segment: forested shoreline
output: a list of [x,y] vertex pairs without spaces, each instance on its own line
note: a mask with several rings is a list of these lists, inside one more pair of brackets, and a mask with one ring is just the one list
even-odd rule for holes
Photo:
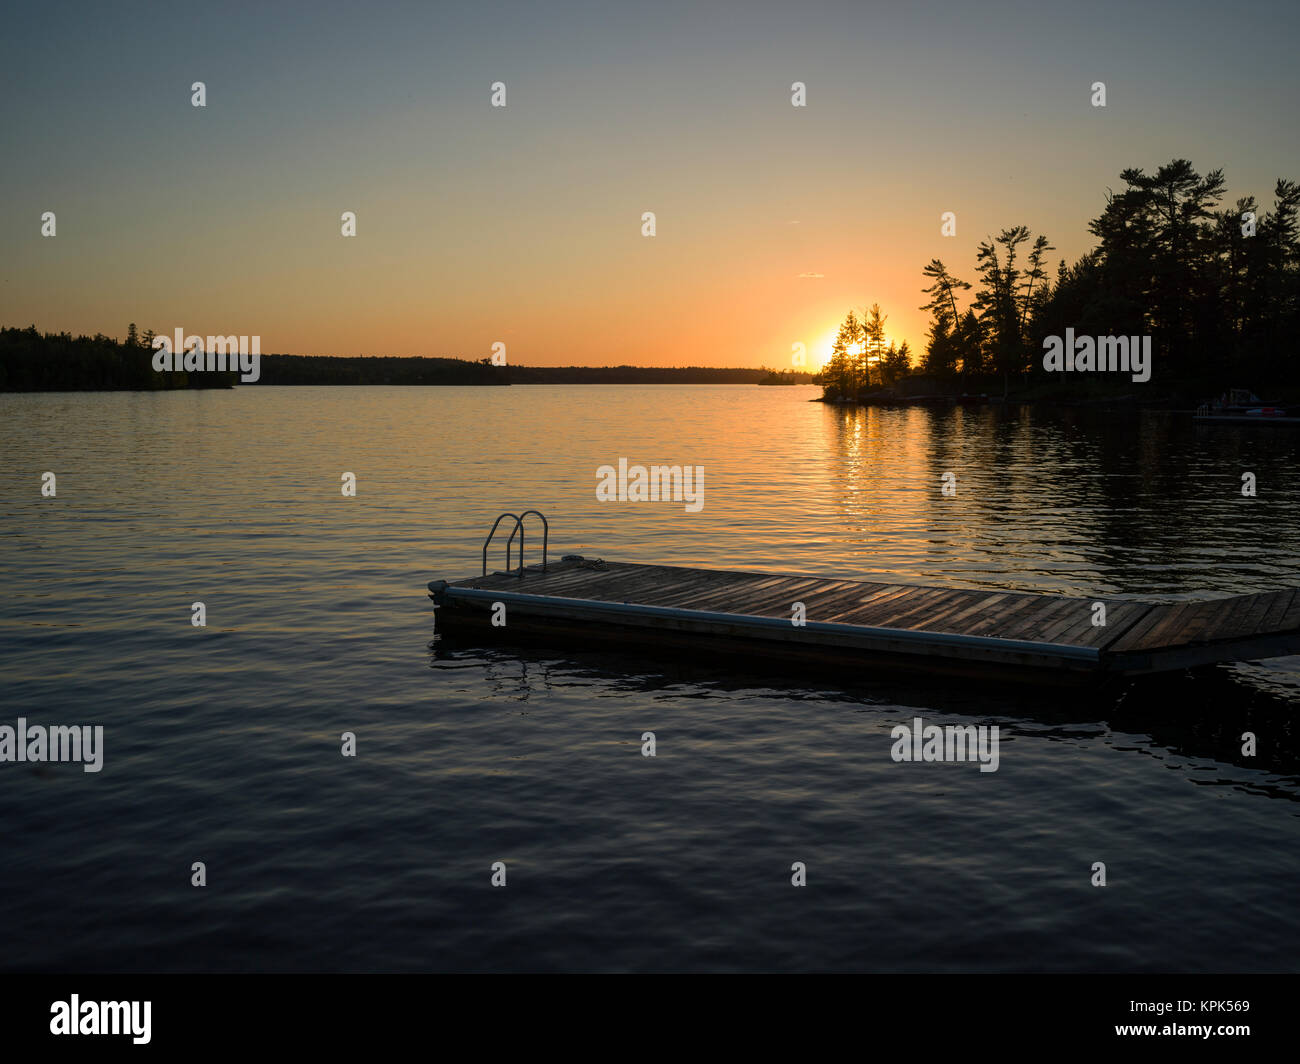
[[931,322],[925,350],[915,366],[904,364],[896,349],[882,347],[884,317],[877,305],[863,315],[851,311],[841,328],[822,382],[827,398],[848,397],[891,387],[909,373],[927,375],[941,388],[973,390],[999,383],[1003,391],[1131,390],[1126,379],[1094,380],[1043,369],[1043,340],[1069,331],[1088,336],[1151,336],[1155,367],[1149,391],[1235,386],[1294,389],[1298,383],[1294,342],[1300,322],[1300,183],[1278,178],[1267,210],[1251,194],[1221,208],[1226,183],[1222,169],[1200,175],[1188,160],[1175,159],[1149,175],[1137,167],[1121,171],[1122,190],[1107,192],[1105,210],[1088,225],[1098,244],[1070,266],[1060,259],[1053,280],[1048,270],[1049,238],[1019,224],[979,242],[974,265],[975,284],[959,278],[937,257],[923,268]]
[[[391,385],[481,386],[595,384],[757,384],[772,372],[764,368],[666,367],[558,367],[494,366],[488,358],[476,361],[420,357],[307,356],[260,354],[260,376],[255,385],[326,386]],[[74,337],[69,333],[40,333],[33,325],[26,328],[0,328],[0,391],[171,390],[193,388],[228,388],[240,385],[238,372],[160,372],[153,368],[152,330],[140,333],[132,323],[123,342],[101,334]],[[790,374],[797,384],[812,382],[810,373]]]

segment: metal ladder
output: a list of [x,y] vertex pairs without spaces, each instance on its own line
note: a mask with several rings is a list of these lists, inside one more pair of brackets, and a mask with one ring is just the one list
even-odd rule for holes
[[546,517],[538,510],[528,510],[519,515],[508,512],[500,514],[496,519],[484,543],[482,551],[482,575],[487,576],[487,556],[488,548],[502,520],[512,518],[515,523],[506,546],[506,573],[510,572],[511,549],[516,535],[518,535],[520,544],[518,577],[522,579],[525,575],[524,554],[525,532],[524,519],[531,515],[538,517],[543,525],[543,557],[541,571],[547,572],[547,557],[549,534],[549,527]]

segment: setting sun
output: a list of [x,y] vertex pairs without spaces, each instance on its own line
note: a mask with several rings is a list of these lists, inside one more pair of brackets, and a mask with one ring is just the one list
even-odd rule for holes
[[[814,371],[825,367],[831,361],[836,335],[836,330],[826,334],[814,349],[817,362]],[[865,349],[864,342],[857,342],[847,347],[847,352],[855,358],[862,355]],[[886,352],[892,341],[889,337],[885,337],[881,350]],[[869,358],[872,363],[879,360],[879,354],[873,353]]]

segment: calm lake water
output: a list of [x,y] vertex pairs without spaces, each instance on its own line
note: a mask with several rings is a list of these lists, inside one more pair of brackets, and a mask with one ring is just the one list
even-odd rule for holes
[[[0,395],[1,723],[103,724],[105,767],[0,763],[0,968],[27,970],[1296,970],[1300,965],[1300,658],[1226,667],[1080,696],[863,675],[849,680],[676,661],[633,646],[621,657],[565,647],[509,653],[436,640],[426,581],[477,573],[483,536],[498,511],[534,506],[551,518],[552,554],[999,588],[1176,599],[1300,586],[1300,431],[1192,425],[1186,417],[1029,409],[844,410],[807,402],[812,389],[742,387],[244,388],[222,393]],[[927,723],[998,724],[1001,768],[892,762],[890,728],[920,715]],[[619,461],[703,466],[705,506],[597,502],[596,468]],[[507,862],[508,887],[490,886],[492,862]],[[358,757],[340,756],[342,732],[356,732]],[[808,887],[790,886],[792,862],[806,863]],[[57,497],[40,496],[44,471],[57,473]],[[207,887],[189,885],[194,861],[206,862]],[[639,754],[645,730],[657,733],[657,757]],[[1257,733],[1258,756],[1242,756],[1242,732]],[[1242,472],[1256,474],[1258,497],[1241,496]],[[1107,864],[1107,887],[1090,885],[1095,861]],[[356,498],[340,494],[342,473],[357,475]],[[207,628],[190,625],[195,601],[206,604]],[[957,496],[942,496],[943,473],[956,474]]]

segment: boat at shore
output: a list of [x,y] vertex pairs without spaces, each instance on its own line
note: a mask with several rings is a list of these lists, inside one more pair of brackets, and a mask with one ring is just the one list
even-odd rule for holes
[[1300,424],[1300,409],[1286,407],[1275,401],[1260,400],[1250,389],[1234,388],[1223,394],[1218,399],[1198,407],[1193,416],[1194,420],[1204,422],[1248,423],[1259,424]]

